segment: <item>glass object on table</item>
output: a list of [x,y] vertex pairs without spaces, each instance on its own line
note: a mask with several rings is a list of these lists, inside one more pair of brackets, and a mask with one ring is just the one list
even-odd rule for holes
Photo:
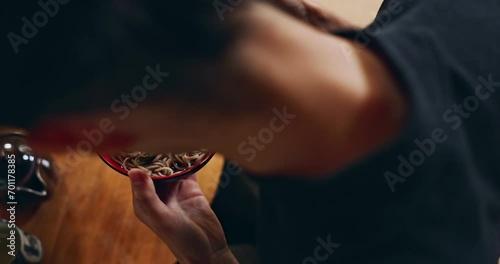
[[30,146],[27,145],[25,135],[17,132],[0,134],[0,200],[5,204],[17,204],[19,209],[31,210],[39,204],[49,198],[60,180],[51,158],[36,156]]

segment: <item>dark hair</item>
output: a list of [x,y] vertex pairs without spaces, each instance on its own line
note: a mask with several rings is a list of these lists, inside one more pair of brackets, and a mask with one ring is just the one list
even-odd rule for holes
[[[44,0],[36,1],[17,0],[3,3],[2,23],[5,27],[2,45],[2,75],[2,105],[4,115],[0,118],[0,124],[27,126],[45,113],[76,111],[86,111],[104,107],[121,94],[128,91],[143,80],[147,64],[153,68],[159,63],[161,69],[172,73],[167,84],[161,85],[161,89],[174,96],[185,93],[200,94],[199,86],[191,87],[185,71],[200,61],[213,60],[221,55],[234,38],[235,26],[226,20],[222,22],[211,1],[205,0],[173,1],[143,0],[91,0],[87,1],[67,0]],[[36,12],[46,12],[47,24],[37,28],[38,33],[30,38],[23,35],[22,29],[26,19],[32,23],[35,18],[40,26],[44,16]],[[18,42],[22,37],[27,43]]]

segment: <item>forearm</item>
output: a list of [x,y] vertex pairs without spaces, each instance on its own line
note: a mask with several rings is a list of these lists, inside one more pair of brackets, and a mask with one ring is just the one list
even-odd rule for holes
[[[236,160],[244,167],[259,174],[316,175],[336,170],[364,156],[387,143],[396,136],[405,118],[405,103],[397,83],[381,59],[373,52],[367,49],[359,50],[349,41],[316,31],[305,25],[274,10],[264,7],[255,7],[258,11],[253,21],[263,21],[268,30],[259,32],[261,42],[254,42],[245,48],[245,61],[250,61],[257,86],[274,96],[272,102],[264,107],[268,109],[258,113],[259,117],[249,117],[245,123],[238,120],[230,132],[232,138],[224,138],[224,154]],[[292,118],[284,122],[285,128],[273,134],[272,140],[267,139],[259,141],[259,133],[266,129],[272,129],[270,122],[277,116],[276,111],[283,112],[285,108]],[[257,138],[257,142],[252,142],[252,137]]]
[[141,150],[153,153],[178,152],[203,148],[219,152],[231,159],[235,160],[246,169],[259,174],[316,175],[337,170],[384,145],[396,136],[405,118],[405,102],[392,75],[380,58],[369,49],[357,50],[351,42],[322,32],[266,4],[253,3],[234,12],[236,17],[247,24],[245,30],[220,62],[209,66],[218,69],[210,81],[199,83],[210,89],[211,99],[203,104],[184,98],[167,98],[146,104],[133,110],[126,108],[126,115],[120,116],[121,122],[109,122],[110,112],[76,118],[63,118],[53,124],[45,124],[36,141],[47,149],[67,149],[68,145],[77,145],[87,139],[82,131],[106,131],[105,144],[97,144],[93,151]]

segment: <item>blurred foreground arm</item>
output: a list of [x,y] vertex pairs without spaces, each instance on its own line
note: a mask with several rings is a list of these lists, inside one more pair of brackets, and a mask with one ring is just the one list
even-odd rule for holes
[[[182,31],[177,44],[166,50],[168,54],[161,58],[159,50],[151,56],[161,62],[150,67],[139,80],[169,80],[153,91],[143,91],[155,95],[134,102],[129,94],[136,92],[135,82],[122,85],[130,88],[120,95],[113,89],[104,89],[113,103],[104,110],[94,115],[88,110],[79,117],[72,115],[62,116],[63,110],[45,118],[52,122],[41,122],[40,130],[33,133],[32,141],[41,149],[76,149],[81,142],[88,140],[89,131],[97,131],[101,136],[91,151],[139,150],[154,153],[177,152],[203,148],[218,152],[236,161],[244,168],[259,175],[286,175],[302,177],[312,177],[329,174],[351,164],[387,144],[396,137],[406,117],[406,103],[395,79],[381,57],[369,48],[359,48],[351,41],[325,32],[333,19],[305,5],[292,5],[292,17],[271,4],[252,1],[235,8],[226,21],[211,21],[209,30],[190,31]],[[229,32],[230,44],[223,46],[216,41],[212,43],[216,50],[224,50],[210,58],[196,53],[201,45],[186,45],[192,37],[208,35],[224,25],[237,28],[237,33]],[[109,87],[122,87],[114,80],[122,80],[104,70]],[[155,34],[162,35],[173,25],[163,20],[164,30],[154,29]],[[194,29],[199,29],[202,22],[187,16],[184,22],[191,21]],[[164,16],[162,7],[151,11],[160,21]],[[168,59],[181,51],[179,59],[173,62]],[[208,15],[217,16],[216,10],[207,10]],[[86,103],[87,101],[75,97],[75,102]],[[73,100],[63,100],[61,104],[70,102],[73,108]],[[334,27],[340,27],[341,23],[333,22]],[[137,23],[137,27],[142,28],[144,23]],[[169,66],[175,73],[169,74]],[[115,74],[127,76],[119,71]]]
[[406,103],[398,84],[381,57],[368,48],[359,48],[349,40],[319,31],[266,5],[255,5],[246,12],[249,20],[254,21],[254,30],[249,33],[247,41],[243,41],[238,54],[247,67],[255,87],[259,87],[270,100],[265,112],[260,114],[260,118],[248,125],[239,123],[231,132],[241,136],[234,141],[223,144],[229,147],[223,151],[230,157],[240,162],[242,166],[258,174],[279,174],[311,177],[340,169],[387,144],[396,137],[406,117]]

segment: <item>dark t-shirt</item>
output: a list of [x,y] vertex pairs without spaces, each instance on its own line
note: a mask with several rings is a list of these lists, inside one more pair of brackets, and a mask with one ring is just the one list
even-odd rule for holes
[[407,124],[395,142],[351,166],[333,174],[325,180],[259,179],[261,201],[259,211],[259,248],[261,263],[311,264],[318,263],[361,263],[365,264],[386,263],[402,264],[421,263],[444,263],[497,264],[500,253],[500,2],[496,0],[408,0],[385,2],[375,22],[365,30],[334,33],[357,41],[359,46],[375,49],[384,57],[397,77],[408,98],[411,109]]

